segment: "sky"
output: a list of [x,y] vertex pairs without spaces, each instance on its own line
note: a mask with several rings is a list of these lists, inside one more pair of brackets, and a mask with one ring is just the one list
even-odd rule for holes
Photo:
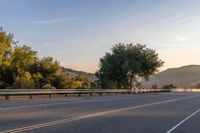
[[119,43],[137,43],[146,44],[148,48],[155,49],[159,56],[165,63],[161,70],[174,67],[179,67],[185,65],[196,64],[200,64],[200,56],[199,52],[200,48],[200,0],[0,0],[0,24],[7,33],[14,33],[15,40],[19,41],[19,44],[25,44],[31,47],[38,52],[38,57],[51,56],[60,61],[61,65],[65,67],[88,72],[95,72],[98,68],[99,59],[105,55],[105,52],[109,52],[113,45]]

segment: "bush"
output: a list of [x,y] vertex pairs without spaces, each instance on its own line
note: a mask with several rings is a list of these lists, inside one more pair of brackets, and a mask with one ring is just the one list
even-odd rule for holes
[[74,81],[70,82],[69,88],[72,89],[78,89],[82,88],[82,82],[78,81]]
[[54,81],[53,82],[53,86],[54,86],[58,89],[65,89],[69,88],[70,83],[71,81],[71,79],[68,75],[62,74],[60,76],[56,77]]
[[42,89],[54,89],[52,90],[57,89],[49,84],[45,84],[47,85],[42,86]]
[[164,89],[173,89],[177,87],[172,84],[168,84],[170,85],[165,85],[161,88]]
[[33,79],[31,79],[31,76],[29,72],[25,72],[22,76],[17,76],[15,79],[13,86],[13,88],[27,89],[31,89],[35,88],[35,84]]
[[152,89],[158,89],[158,88],[157,84],[153,84],[155,85],[152,85]]

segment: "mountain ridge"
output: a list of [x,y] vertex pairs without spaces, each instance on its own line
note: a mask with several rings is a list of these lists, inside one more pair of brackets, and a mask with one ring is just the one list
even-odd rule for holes
[[145,81],[141,82],[142,86],[142,87],[149,88],[153,86],[153,85],[157,85],[160,88],[165,85],[173,84],[174,85],[178,87],[184,88],[188,88],[193,87],[199,83],[200,83],[200,65],[186,65],[188,66],[184,66],[175,68],[170,68],[161,72],[154,76],[149,79],[149,81]]

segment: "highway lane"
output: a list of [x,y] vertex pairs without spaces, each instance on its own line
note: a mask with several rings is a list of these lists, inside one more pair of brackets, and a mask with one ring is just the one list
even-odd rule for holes
[[[14,131],[15,132],[61,132],[74,133],[78,132],[83,133],[99,133],[103,133],[101,132],[110,133],[110,132],[117,133],[126,132],[124,133],[143,132],[166,132],[180,121],[192,113],[200,107],[200,98],[199,93],[161,93],[157,94],[131,95],[109,96],[95,97],[56,99],[42,100],[44,99],[36,100],[30,100],[24,101],[20,103],[16,101],[2,101],[0,109],[0,127],[1,131],[8,132]],[[193,120],[200,122],[197,117],[197,120]]]
[[186,118],[189,118],[185,121],[180,121],[183,122],[179,127],[179,123],[177,126],[174,130],[173,132],[184,133],[199,133],[200,131],[200,125],[199,127],[200,119],[200,109],[198,110],[188,117]]

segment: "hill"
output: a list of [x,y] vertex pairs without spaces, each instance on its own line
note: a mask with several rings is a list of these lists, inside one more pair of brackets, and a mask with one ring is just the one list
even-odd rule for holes
[[80,71],[75,70],[67,68],[61,67],[63,73],[66,74],[70,75],[72,77],[76,77],[78,75],[82,75],[86,77],[88,77],[88,79],[92,80],[90,81],[95,81],[95,77],[94,73],[91,73]]
[[152,85],[157,85],[159,88],[163,86],[164,85],[172,84],[176,86],[177,87],[185,87],[183,88],[195,87],[199,82],[200,84],[200,65],[187,65],[189,66],[185,66],[178,68],[174,68],[168,69],[164,71],[163,71],[156,75],[151,78],[150,79],[149,81],[145,81],[141,83],[142,85],[142,87],[152,87]]

